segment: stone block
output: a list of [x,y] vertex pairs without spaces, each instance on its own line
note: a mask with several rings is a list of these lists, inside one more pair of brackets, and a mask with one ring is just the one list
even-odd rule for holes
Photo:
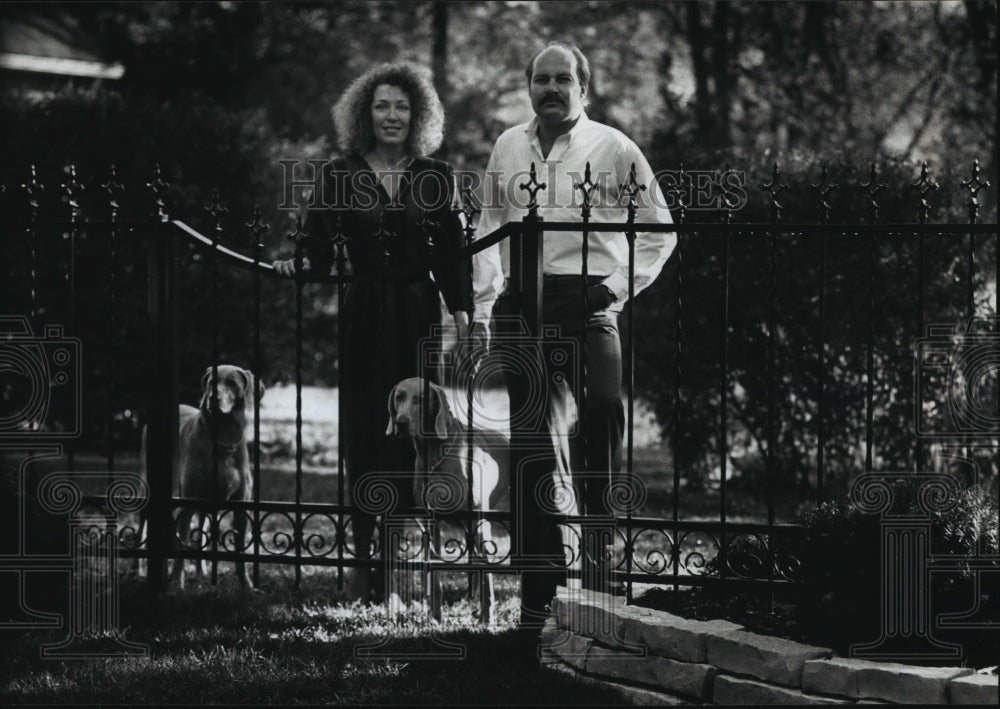
[[717,670],[709,665],[682,662],[654,656],[641,657],[622,651],[603,648],[595,646],[590,651],[587,658],[586,671],[591,674],[617,678],[629,682],[634,682],[665,689],[672,692],[704,701],[710,695],[712,683]]
[[624,638],[627,643],[643,645],[651,654],[687,662],[705,662],[707,650],[707,639],[711,636],[742,630],[742,626],[722,620],[704,621],[690,620],[662,611],[651,611],[649,615],[627,614],[624,619]]
[[849,700],[809,695],[798,690],[720,674],[715,679],[712,701],[718,705],[814,705],[837,704],[854,704]]
[[766,681],[793,687],[800,687],[805,661],[832,657],[833,650],[806,645],[785,639],[742,631],[709,636],[707,647],[707,662],[719,668],[736,674],[747,675]]
[[690,700],[666,693],[644,688],[634,687],[604,679],[597,679],[588,677],[565,665],[560,664],[547,666],[547,668],[560,674],[574,677],[579,682],[613,690],[628,704],[640,706],[668,706],[675,705],[690,706]]
[[545,622],[543,625],[540,636],[540,641],[543,643],[549,642],[554,638],[559,637],[561,630],[555,621],[555,619],[550,617]]
[[596,639],[600,644],[610,647],[624,647],[625,643],[624,627],[625,617],[625,608],[624,599],[607,594],[590,591],[560,589],[553,603],[554,616],[560,626],[580,635]]
[[973,674],[951,680],[948,686],[950,704],[977,705],[981,704],[997,706],[1000,702],[1000,679],[997,675]]
[[842,658],[832,658],[826,659],[805,661],[800,685],[804,691],[811,693],[837,695],[855,698],[861,697],[857,669],[854,660],[846,660]]
[[538,655],[539,659],[542,664],[549,664],[560,661],[558,655],[552,650],[552,646],[561,642],[566,631],[558,627],[553,618],[548,618],[544,624],[541,631],[538,648]]
[[704,701],[710,701],[715,678],[718,672],[717,668],[708,664],[690,663],[682,662],[665,658],[654,657],[654,672],[659,686],[672,692]]
[[632,705],[639,706],[647,706],[690,705],[689,701],[681,697],[658,691],[615,683],[609,683],[619,692],[623,699]]
[[554,664],[560,664],[561,661],[558,655],[549,648],[545,646],[539,647],[539,661],[540,665],[546,666]]
[[832,658],[815,662],[808,662],[803,672],[802,685],[806,691],[836,694],[859,698],[884,700],[897,703],[914,704],[944,704],[948,702],[947,686],[953,679],[972,674],[973,670],[955,667],[924,667],[851,658]]
[[859,691],[861,697],[886,700],[897,703],[912,704],[948,704],[947,686],[953,679],[972,674],[972,668],[946,667],[922,667],[893,663],[872,662],[859,669]]
[[600,647],[595,647],[587,656],[586,671],[590,674],[615,678],[648,685],[655,685],[657,681],[654,667],[650,661],[655,658],[638,656],[617,650]]
[[542,649],[555,654],[564,662],[578,669],[582,670],[586,667],[588,654],[594,642],[591,638],[584,637],[561,629],[561,635],[554,635],[548,643],[542,645]]

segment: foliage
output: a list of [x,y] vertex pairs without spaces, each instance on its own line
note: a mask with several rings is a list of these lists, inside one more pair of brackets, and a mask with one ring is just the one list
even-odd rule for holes
[[[879,630],[884,627],[882,590],[887,582],[882,554],[884,517],[866,512],[847,496],[835,498],[801,514],[796,521],[804,527],[805,538],[790,551],[801,563],[798,575],[803,583],[794,590],[782,589],[778,604],[764,592],[734,592],[725,586],[697,588],[675,600],[682,606],[674,611],[687,617],[724,618],[761,632],[835,650],[840,656],[851,656],[850,647],[878,640]],[[930,613],[928,627],[933,637],[942,642],[960,644],[966,664],[978,667],[994,665],[1000,645],[985,625],[1000,618],[1000,587],[998,583],[997,496],[975,484],[961,489],[947,504],[928,513],[920,502],[920,478],[902,477],[889,481],[891,507],[884,514],[911,524],[928,523],[930,540],[927,560],[958,560],[958,568],[929,574],[928,608],[920,607],[922,613]],[[727,576],[767,579],[766,566],[756,562],[771,558],[766,535],[738,534],[727,547]],[[922,637],[902,637],[885,652],[901,657],[915,654],[905,662],[918,663]],[[968,627],[948,627],[940,622],[943,614],[958,614],[978,609]],[[641,600],[639,604],[669,609],[674,599],[663,593]],[[723,563],[719,555],[706,564],[705,574],[720,577]],[[972,557],[987,561],[986,572],[976,581]],[[945,664],[938,658],[930,664]],[[905,604],[890,607],[911,608]]]
[[[231,111],[208,98],[190,105],[130,94],[69,89],[41,103],[24,94],[8,104],[8,122],[22,138],[4,145],[7,165],[36,165],[41,183],[40,213],[49,219],[70,216],[59,182],[70,180],[61,161],[73,162],[84,189],[79,198],[82,220],[104,221],[109,214],[108,193],[102,189],[112,163],[126,191],[117,196],[120,220],[138,221],[138,226],[110,237],[107,228],[87,227],[76,234],[76,253],[63,246],[68,230],[40,226],[12,244],[12,257],[5,265],[8,312],[30,313],[32,297],[40,320],[63,323],[81,342],[83,384],[86,437],[101,436],[108,416],[145,410],[147,343],[145,272],[152,241],[163,234],[141,226],[151,217],[152,199],[142,186],[153,179],[152,166],[158,162],[169,185],[165,194],[166,212],[209,236],[216,222],[206,211],[216,187],[226,212],[221,215],[220,244],[250,254],[253,242],[246,224],[260,195],[280,193],[280,174],[257,169],[268,162],[275,138],[266,128],[254,127],[255,116]],[[204,250],[187,245],[178,252],[178,345],[182,402],[197,403],[201,374],[214,356],[218,362],[235,362],[254,369],[252,333],[254,286],[250,272],[214,266]],[[262,281],[261,375],[269,382],[295,374],[295,287],[266,276]],[[334,383],[337,369],[326,354],[336,349],[335,309],[327,303],[330,291],[307,285],[304,289],[302,364],[308,381]],[[271,240],[284,240],[288,230],[285,217],[271,217]],[[65,140],[65,152],[48,152],[43,147],[54,133]],[[129,447],[138,447],[135,421],[125,432]],[[108,401],[106,382],[114,376],[118,398]],[[26,201],[12,206],[15,216],[26,217]],[[75,280],[73,298],[64,297],[71,272]],[[114,321],[106,315],[112,296],[117,300]],[[33,258],[30,249],[39,256],[33,272],[23,266]],[[113,296],[107,266],[115,269]]]
[[663,68],[690,74],[689,100],[675,89],[666,96],[667,106],[681,118],[663,132],[671,153],[678,155],[719,147],[750,156],[764,154],[783,160],[803,150],[835,160],[852,155],[873,158],[890,153],[904,159],[942,157],[965,151],[993,162],[989,147],[996,142],[995,104],[996,13],[985,1],[964,3],[784,2],[749,3],[699,2],[663,6],[664,31],[686,39],[663,50]]
[[[885,582],[881,551],[883,523],[878,516],[864,513],[850,500],[840,499],[826,503],[803,515],[801,521],[808,534],[802,553],[810,591],[800,605],[800,620],[812,643],[834,648],[845,657],[850,645],[876,640],[877,630],[883,627],[881,590]],[[892,482],[893,515],[909,516],[916,521],[929,518],[931,553],[935,559],[977,556],[996,559],[1000,550],[997,543],[997,498],[974,485],[963,489],[949,509],[926,514],[918,503],[918,479],[901,478]],[[995,569],[982,575],[982,585],[975,583],[975,573],[968,566],[963,571],[931,573],[929,600],[933,635],[942,641],[960,643],[972,664],[995,662],[997,644],[982,628],[955,629],[942,627],[937,622],[941,614],[962,612],[979,606],[984,614],[980,618],[995,621],[1000,613],[1000,590]]]
[[[875,241],[833,229],[829,235],[806,235],[779,229],[725,237],[709,230],[681,235],[677,252],[662,276],[635,300],[638,390],[653,401],[665,431],[673,434],[679,463],[691,481],[703,480],[719,467],[723,308],[728,307],[726,394],[730,476],[757,487],[815,486],[819,447],[820,393],[818,362],[821,336],[826,367],[823,373],[824,483],[836,489],[865,459],[867,357],[870,345],[874,351],[873,467],[889,469],[907,467],[914,459],[914,401],[944,401],[948,391],[914,388],[913,349],[928,323],[963,323],[969,312],[967,279],[974,278],[974,312],[985,317],[995,312],[990,291],[997,257],[990,239],[977,240],[973,273],[968,272],[969,240],[965,237],[878,236]],[[883,162],[877,180],[894,186],[880,198],[884,221],[912,221],[918,202],[915,190],[907,189],[920,173],[913,164]],[[780,198],[788,223],[814,222],[810,214],[819,196],[808,185],[819,183],[820,165],[813,161],[795,165],[775,181],[792,185]],[[848,164],[827,164],[829,182],[841,186],[832,203],[836,222],[866,221],[859,185],[871,177]],[[760,165],[747,173],[748,202],[737,218],[767,224],[771,204],[758,187],[772,178],[769,166]],[[961,220],[962,200],[955,177],[940,189],[942,210]],[[711,223],[715,212],[690,218]],[[924,289],[923,311],[914,291]],[[775,471],[768,478],[768,452]]]

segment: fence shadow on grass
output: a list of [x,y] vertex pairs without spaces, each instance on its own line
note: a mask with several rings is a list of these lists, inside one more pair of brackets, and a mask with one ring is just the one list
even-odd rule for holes
[[[384,606],[361,606],[330,603],[329,585],[306,579],[296,594],[293,585],[276,578],[260,592],[248,592],[228,584],[150,598],[143,583],[129,582],[122,587],[122,622],[129,639],[150,644],[150,659],[68,662],[57,667],[38,658],[38,644],[54,639],[37,632],[9,638],[0,699],[6,705],[26,703],[129,704],[194,703],[309,704],[436,704],[448,706],[495,705],[614,705],[622,701],[614,692],[543,668],[535,661],[537,640],[509,627],[486,631],[469,618],[468,627],[437,625],[414,608],[401,625],[390,622]],[[428,648],[432,627],[440,639],[466,647],[462,660],[419,659],[418,654]],[[387,649],[397,653],[413,652],[410,660],[356,659],[355,648],[390,634]]]

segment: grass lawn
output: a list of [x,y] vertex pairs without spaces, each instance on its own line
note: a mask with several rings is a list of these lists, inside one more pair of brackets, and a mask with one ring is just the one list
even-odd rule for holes
[[[499,625],[487,630],[475,624],[468,600],[452,597],[441,622],[432,621],[423,607],[412,607],[391,618],[384,606],[364,607],[331,601],[333,583],[326,572],[308,575],[298,593],[278,574],[262,580],[260,592],[243,592],[227,577],[216,589],[208,586],[151,599],[142,584],[133,580],[122,587],[122,626],[127,640],[149,645],[149,657],[62,661],[39,659],[39,645],[63,639],[59,631],[5,631],[0,637],[4,644],[0,703],[5,704],[172,704],[176,703],[289,704],[580,705],[610,705],[622,702],[616,693],[540,666],[535,659],[537,641],[513,629],[516,605],[510,598],[499,605]],[[357,654],[380,643],[388,657],[362,658]],[[429,653],[458,652],[453,659],[434,659]]]
[[[498,625],[486,630],[475,621],[475,605],[466,598],[466,574],[445,574],[445,615],[440,623],[432,620],[424,607],[413,603],[400,615],[389,615],[386,608],[348,605],[337,588],[337,571],[331,568],[305,567],[301,587],[294,586],[294,567],[263,564],[258,592],[239,590],[226,563],[221,565],[218,588],[193,578],[188,591],[150,598],[143,582],[128,578],[122,581],[120,626],[127,641],[149,645],[149,657],[62,661],[40,658],[39,647],[63,640],[65,630],[0,631],[0,704],[127,704],[216,703],[281,704],[606,705],[622,703],[617,693],[537,665],[537,638],[514,630],[517,607],[515,575],[497,573]],[[303,502],[337,502],[337,392],[307,388],[303,393]],[[261,415],[261,500],[289,501],[295,500],[295,388],[269,390]],[[674,502],[672,459],[647,411],[638,407],[634,471],[646,486],[646,501],[635,515],[671,517]],[[681,490],[680,519],[719,519],[719,492]],[[745,492],[728,496],[727,513],[731,521],[764,521],[767,503],[761,495]],[[789,519],[801,503],[792,493],[778,498],[778,519]],[[78,451],[76,470],[101,470],[101,456]],[[118,453],[117,471],[135,470],[137,451]],[[361,648],[381,643],[387,657],[360,658]],[[34,473],[67,468],[55,458],[38,465]],[[102,494],[105,480],[92,479],[87,492]],[[461,649],[460,657],[445,659],[426,655]],[[640,553],[657,555],[657,549],[640,546]],[[496,534],[501,545],[507,536],[500,527]],[[265,526],[265,536],[281,530]]]

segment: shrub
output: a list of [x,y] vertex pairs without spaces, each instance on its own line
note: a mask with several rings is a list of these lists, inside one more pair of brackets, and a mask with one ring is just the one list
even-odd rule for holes
[[[801,567],[787,566],[791,576],[804,581],[795,600],[796,614],[779,618],[782,608],[769,604],[765,592],[734,592],[727,585],[696,590],[688,604],[693,608],[712,608],[716,614],[754,629],[767,627],[760,617],[765,613],[777,632],[762,631],[833,649],[842,656],[851,656],[851,647],[878,641],[885,621],[882,616],[882,589],[885,582],[882,559],[883,516],[866,512],[845,495],[801,514],[796,521],[805,529],[798,545],[779,538],[774,553],[778,567],[793,557],[801,561]],[[930,561],[950,560],[949,568],[930,573],[929,607],[917,605],[918,612],[929,613],[930,635],[939,642],[961,645],[965,663],[979,667],[995,665],[1000,654],[1000,638],[985,625],[1000,623],[1000,557],[998,553],[997,496],[975,485],[960,490],[946,509],[928,513],[919,505],[919,477],[901,477],[890,482],[892,504],[889,512],[892,516],[930,524]],[[766,535],[742,534],[731,537],[727,545],[726,576],[766,579],[771,552]],[[920,663],[919,654],[928,648],[926,639],[915,635],[897,638],[886,652],[908,663]],[[942,615],[967,615],[965,629],[941,624]],[[723,566],[718,556],[706,563],[705,574],[719,577]],[[970,557],[987,566],[985,572],[977,572]],[[929,664],[944,664],[939,658]]]
[[[814,643],[830,647],[847,657],[851,646],[877,640],[883,624],[881,591],[885,582],[882,566],[882,516],[866,513],[846,497],[825,503],[801,516],[800,522],[807,531],[802,553],[807,588],[799,608],[803,633]],[[930,573],[929,608],[918,608],[918,612],[930,613],[930,632],[938,641],[961,644],[970,664],[995,664],[999,645],[995,635],[982,628],[949,628],[940,626],[941,615],[977,608],[975,623],[1000,621],[1000,593],[998,589],[997,498],[974,485],[961,490],[950,508],[928,514],[918,506],[917,478],[901,478],[892,482],[894,516],[908,516],[916,522],[930,520],[931,558],[949,557],[960,563],[969,557],[992,558],[992,570],[982,574],[978,587],[975,573],[967,561],[960,570]],[[902,638],[892,647],[900,656],[925,649],[920,637]]]

